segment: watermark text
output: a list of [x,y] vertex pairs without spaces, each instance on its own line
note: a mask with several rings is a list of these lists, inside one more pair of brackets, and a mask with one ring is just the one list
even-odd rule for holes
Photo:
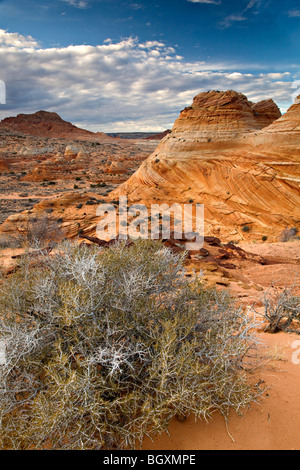
[[142,204],[135,204],[128,206],[126,196],[121,196],[119,199],[117,218],[117,208],[113,203],[100,205],[97,210],[97,216],[101,218],[97,226],[97,238],[104,240],[113,240],[118,236],[120,240],[125,240],[129,238],[136,239],[153,239],[153,240],[173,238],[179,240],[186,239],[186,250],[198,250],[203,247],[204,237],[204,206],[201,204],[185,204],[181,205],[175,202],[171,207],[167,204],[152,204],[150,209]]

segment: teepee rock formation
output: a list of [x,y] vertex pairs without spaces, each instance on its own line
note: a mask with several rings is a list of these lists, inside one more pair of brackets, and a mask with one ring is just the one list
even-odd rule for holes
[[219,236],[223,240],[258,239],[267,236],[270,241],[276,241],[284,228],[298,226],[300,217],[300,104],[293,105],[283,117],[273,100],[267,100],[256,104],[249,102],[244,95],[232,91],[222,92],[211,91],[197,96],[191,106],[182,111],[175,123],[171,133],[163,139],[153,154],[144,162],[136,173],[113,193],[114,197],[125,193],[130,203],[141,202],[147,205],[154,203],[202,203],[205,207],[205,235]]
[[196,142],[201,142],[231,140],[237,137],[241,134],[261,129],[270,124],[281,116],[280,110],[272,100],[269,100],[254,104],[247,99],[243,94],[232,91],[223,92],[217,91],[211,91],[197,95],[194,99],[192,105],[184,109],[175,123],[173,129],[173,133],[181,133],[183,138],[185,133],[187,137],[193,137]]

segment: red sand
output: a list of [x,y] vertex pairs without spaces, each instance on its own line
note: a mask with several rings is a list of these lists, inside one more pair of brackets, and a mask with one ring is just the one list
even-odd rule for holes
[[293,342],[300,339],[298,335],[282,333],[274,335],[262,333],[259,335],[268,347],[269,356],[274,358],[260,371],[256,372],[255,377],[264,380],[269,388],[266,398],[259,404],[253,404],[251,409],[246,411],[243,417],[239,417],[236,413],[231,415],[228,428],[232,438],[228,434],[223,416],[216,414],[209,423],[199,421],[195,423],[194,417],[189,417],[185,422],[173,421],[169,427],[170,438],[166,433],[158,437],[152,443],[149,438],[145,440],[143,450],[279,450],[300,450],[300,365],[292,364],[292,355],[295,351],[292,347]]

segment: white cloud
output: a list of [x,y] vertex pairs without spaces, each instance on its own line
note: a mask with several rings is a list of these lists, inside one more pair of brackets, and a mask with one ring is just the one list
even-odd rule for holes
[[142,5],[138,3],[134,3],[130,4],[130,7],[136,10],[143,9],[143,5]]
[[290,10],[288,13],[289,17],[299,17],[300,19],[300,9],[296,9],[294,10]]
[[244,11],[246,11],[253,8],[253,7],[257,7],[261,6],[261,5],[263,2],[263,0],[250,0],[246,7]]
[[64,2],[76,8],[83,9],[87,8],[89,3],[88,0],[61,0]]
[[233,14],[224,18],[220,23],[221,28],[225,29],[226,28],[230,27],[233,23],[245,21],[248,19],[242,14]]
[[238,64],[214,63],[208,64],[202,61],[187,61],[171,47],[157,41],[139,42],[137,38],[128,38],[116,43],[111,40],[97,46],[81,45],[62,47],[41,48],[37,41],[31,37],[0,30],[0,79],[6,83],[7,97],[7,104],[0,106],[1,118],[22,113],[31,113],[43,109],[57,112],[65,119],[88,129],[110,132],[118,131],[161,130],[171,127],[180,110],[191,103],[194,96],[201,92],[211,89],[225,90],[232,89],[244,93],[253,101],[271,98],[280,103],[291,103],[293,77],[286,72],[266,73],[262,70],[257,74],[251,74]]
[[25,49],[26,48],[33,49],[38,47],[38,43],[30,36],[24,36],[20,35],[17,33],[10,33],[5,30],[0,29],[0,48],[4,47],[7,48]]
[[245,13],[249,11],[249,10],[253,10],[252,13],[257,15],[260,9],[260,8],[264,2],[264,0],[249,0],[249,1],[246,6],[242,11],[238,13],[234,13],[224,18],[220,23],[221,29],[225,29],[229,27],[238,22],[242,22],[248,20],[249,18],[245,16]]
[[221,0],[217,1],[219,0],[186,0],[193,3],[207,4],[211,4],[220,5],[222,3]]

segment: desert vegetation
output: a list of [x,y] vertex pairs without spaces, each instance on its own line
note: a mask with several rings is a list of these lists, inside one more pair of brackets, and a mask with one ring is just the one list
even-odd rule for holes
[[292,240],[299,240],[299,237],[297,236],[298,232],[298,229],[295,227],[290,227],[292,228],[287,228],[283,230],[280,236],[280,241],[285,242]]
[[9,234],[9,235],[0,237],[0,249],[11,248],[11,249],[18,248],[22,248],[28,251],[39,250],[47,248],[51,249],[55,247],[64,237],[63,231],[61,225],[64,219],[56,219],[46,212],[43,212],[37,215],[30,215],[27,220],[21,223],[20,224],[18,232],[13,235]]
[[263,316],[267,323],[265,330],[272,333],[277,333],[281,331],[292,332],[300,334],[300,306],[299,285],[297,284],[290,287],[286,287],[277,293],[267,291],[264,295],[264,311]]
[[0,280],[0,343],[1,347],[0,384],[0,441],[2,449],[126,449],[138,447],[145,436],[153,436],[165,430],[173,417],[184,418],[192,413],[198,418],[209,419],[215,411],[221,412],[226,420],[231,409],[241,412],[263,393],[248,377],[259,343],[253,332],[255,325],[250,317],[234,303],[228,292],[204,288],[200,278],[186,278],[184,270],[184,254],[173,254],[159,242],[144,241],[130,243],[118,242],[107,249],[63,242],[51,256],[41,249],[39,257],[24,256],[16,272]]

